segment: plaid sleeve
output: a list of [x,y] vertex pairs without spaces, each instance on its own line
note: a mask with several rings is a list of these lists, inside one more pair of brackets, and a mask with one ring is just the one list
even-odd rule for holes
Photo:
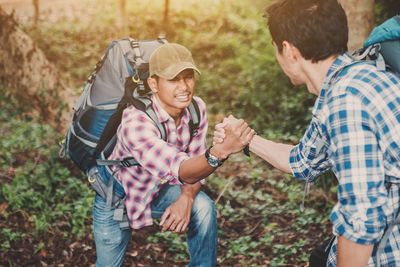
[[130,109],[130,114],[122,120],[121,128],[122,134],[118,135],[122,137],[122,142],[128,152],[137,160],[140,165],[148,171],[155,177],[178,177],[178,174],[180,163],[188,158],[187,153],[178,151],[178,148],[164,141],[161,137],[158,129],[154,122],[143,112],[135,109]]
[[330,167],[329,162],[327,158],[325,141],[323,138],[324,134],[321,134],[322,128],[317,118],[314,116],[304,135],[301,139],[298,145],[297,145],[291,150],[289,160],[290,167],[294,176],[300,180],[309,182],[313,180],[328,169]]
[[333,224],[333,230],[336,235],[341,235],[354,242],[362,244],[373,244],[379,242],[385,226],[385,205],[387,201],[387,194],[384,182],[384,171],[383,156],[378,143],[377,136],[374,132],[374,122],[366,110],[367,106],[357,96],[346,94],[335,98],[330,105],[332,110],[326,126],[331,134],[331,144],[330,148],[334,164],[333,168],[338,179],[338,201],[331,214],[330,218]]

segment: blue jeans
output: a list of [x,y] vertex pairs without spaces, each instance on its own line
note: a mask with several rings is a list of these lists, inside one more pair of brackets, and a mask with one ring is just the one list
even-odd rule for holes
[[[217,244],[217,230],[216,213],[213,201],[201,190],[196,197],[192,207],[191,216],[187,232],[187,240],[191,260],[188,266],[216,266]],[[96,266],[122,266],[124,260],[126,249],[131,237],[131,229],[121,231],[119,226],[119,222],[113,220],[114,210],[108,211],[104,211],[106,201],[96,194],[93,206],[93,213],[94,235],[96,246],[97,257]],[[181,193],[180,185],[165,185],[159,193],[158,197],[151,202],[152,218],[160,218],[167,207],[177,200]]]

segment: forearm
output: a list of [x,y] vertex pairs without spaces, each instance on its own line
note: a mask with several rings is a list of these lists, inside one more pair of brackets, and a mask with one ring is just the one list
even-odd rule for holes
[[211,167],[207,162],[205,158],[204,153],[203,155],[194,157],[187,160],[181,163],[179,170],[179,177],[181,181],[186,183],[193,184],[205,178],[215,170],[215,168]]
[[254,153],[262,158],[276,168],[287,173],[292,174],[289,163],[289,158],[290,152],[293,147],[292,145],[283,144],[281,143],[276,143],[272,141],[263,138],[257,135],[255,135],[250,143],[250,152]]
[[362,245],[354,242],[342,236],[338,236],[337,255],[337,267],[365,267],[368,262],[373,250],[373,245]]
[[[191,158],[181,163],[179,170],[179,176],[180,180],[186,183],[193,184],[205,178],[217,169],[209,165],[205,157],[205,154],[202,155]],[[226,153],[223,148],[220,144],[213,146],[210,152],[213,155],[217,156],[219,160],[225,159],[229,154]]]

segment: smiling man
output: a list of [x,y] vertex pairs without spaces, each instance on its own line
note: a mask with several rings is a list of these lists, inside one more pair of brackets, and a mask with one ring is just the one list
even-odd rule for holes
[[[230,154],[242,150],[255,133],[242,120],[228,130],[226,142],[207,148],[206,137],[208,123],[205,103],[198,97],[194,97],[195,87],[195,72],[200,73],[194,62],[190,51],[181,45],[170,43],[163,45],[154,51],[150,58],[150,78],[146,81],[153,93],[151,97],[153,107],[159,121],[166,130],[167,140],[163,140],[155,122],[143,112],[132,106],[125,109],[117,133],[117,142],[113,152],[108,159],[119,160],[133,156],[141,166],[123,168],[114,174],[121,183],[126,195],[125,205],[131,229],[121,230],[118,222],[113,219],[114,210],[105,211],[106,201],[97,194],[94,205],[94,231],[97,254],[96,266],[119,266],[123,264],[126,248],[131,237],[132,228],[136,230],[153,224],[153,218],[161,218],[162,231],[183,232],[188,228],[187,239],[190,256],[189,266],[215,266],[217,251],[217,225],[215,208],[213,202],[204,192],[200,191],[203,182],[200,182],[220,166]],[[190,132],[190,113],[188,108],[193,99],[197,103],[201,119],[197,133],[192,138]]]

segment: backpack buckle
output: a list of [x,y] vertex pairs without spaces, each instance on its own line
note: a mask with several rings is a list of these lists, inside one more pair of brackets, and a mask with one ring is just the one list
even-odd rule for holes
[[95,66],[94,69],[96,72],[100,70],[100,69],[103,65],[103,61],[99,61]]
[[90,83],[94,82],[95,78],[95,76],[96,75],[92,74],[88,77],[88,82]]
[[140,81],[140,77],[138,75],[138,78],[135,78],[135,76],[132,76],[132,80],[134,83],[138,83]]

